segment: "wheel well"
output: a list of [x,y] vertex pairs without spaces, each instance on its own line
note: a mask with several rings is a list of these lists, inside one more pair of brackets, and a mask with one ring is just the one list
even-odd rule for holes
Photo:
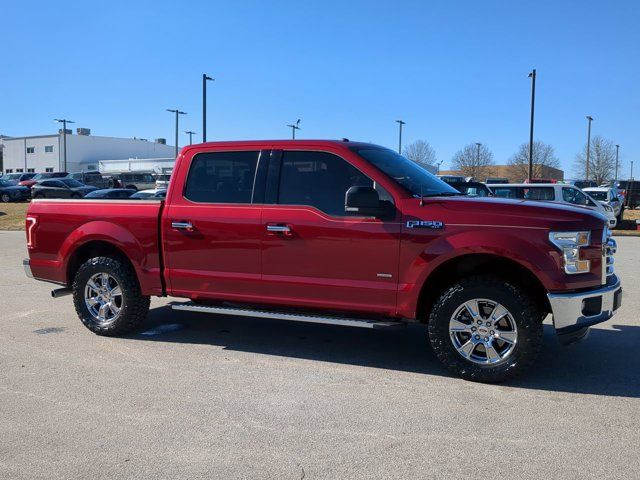
[[416,315],[421,322],[426,322],[433,304],[442,291],[460,279],[469,275],[490,273],[509,281],[524,288],[530,293],[542,312],[548,313],[551,311],[545,288],[540,281],[531,271],[514,261],[507,258],[489,254],[470,254],[454,258],[437,267],[424,282],[419,296]]
[[71,285],[77,272],[81,265],[91,258],[100,256],[116,258],[127,262],[132,268],[135,273],[135,270],[128,257],[116,246],[106,241],[90,241],[75,250],[70,259],[67,266],[67,284]]

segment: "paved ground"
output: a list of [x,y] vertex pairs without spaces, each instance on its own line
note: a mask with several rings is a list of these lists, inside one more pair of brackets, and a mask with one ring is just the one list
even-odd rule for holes
[[181,324],[180,330],[156,335],[137,334],[117,339],[101,338],[87,331],[75,316],[69,296],[55,301],[49,297],[50,285],[26,279],[20,267],[26,249],[21,233],[0,232],[0,479],[69,478],[310,479],[367,478],[637,478],[640,453],[640,286],[640,238],[619,238],[620,251],[616,265],[626,288],[623,307],[614,319],[594,329],[587,341],[572,347],[558,347],[550,330],[546,331],[544,352],[534,370],[510,385],[492,386],[470,383],[448,376],[428,349],[423,328],[387,332],[262,320],[224,318],[170,311],[163,300],[154,300],[146,331],[165,324]]

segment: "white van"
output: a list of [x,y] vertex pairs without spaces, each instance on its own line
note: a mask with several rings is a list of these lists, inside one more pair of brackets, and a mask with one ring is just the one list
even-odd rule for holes
[[609,227],[614,228],[617,223],[617,219],[612,208],[608,205],[602,204],[580,189],[572,185],[562,184],[533,184],[523,183],[521,184],[494,184],[488,185],[493,192],[494,197],[546,201],[569,204],[589,208],[602,214],[607,218]]

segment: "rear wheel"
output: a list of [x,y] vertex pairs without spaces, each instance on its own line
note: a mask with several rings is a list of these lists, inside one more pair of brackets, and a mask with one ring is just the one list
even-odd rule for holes
[[11,200],[11,198],[9,194],[7,193],[3,193],[0,197],[3,203],[9,203]]
[[146,317],[150,303],[150,297],[142,295],[135,272],[128,262],[120,258],[106,257],[95,257],[84,263],[79,269],[74,279],[73,290],[74,306],[79,317],[85,326],[94,333],[107,336],[115,336],[124,334],[138,327]]
[[71,196],[72,199],[78,199],[82,198],[82,195],[78,193],[73,193]]
[[467,380],[491,383],[503,381],[513,377],[529,366],[536,358],[542,345],[542,314],[535,303],[522,288],[491,275],[481,275],[463,279],[444,291],[434,305],[428,321],[430,342],[439,360],[453,373]]

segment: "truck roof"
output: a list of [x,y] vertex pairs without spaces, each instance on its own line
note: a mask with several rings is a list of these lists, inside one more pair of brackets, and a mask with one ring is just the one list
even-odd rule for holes
[[356,142],[345,138],[340,140],[332,139],[313,139],[307,140],[303,139],[289,140],[247,140],[227,141],[209,142],[189,145],[184,147],[183,150],[194,148],[211,147],[249,146],[277,148],[279,147],[302,146],[344,146],[348,147],[359,146],[371,146],[379,148],[386,148],[375,144],[364,142]]

